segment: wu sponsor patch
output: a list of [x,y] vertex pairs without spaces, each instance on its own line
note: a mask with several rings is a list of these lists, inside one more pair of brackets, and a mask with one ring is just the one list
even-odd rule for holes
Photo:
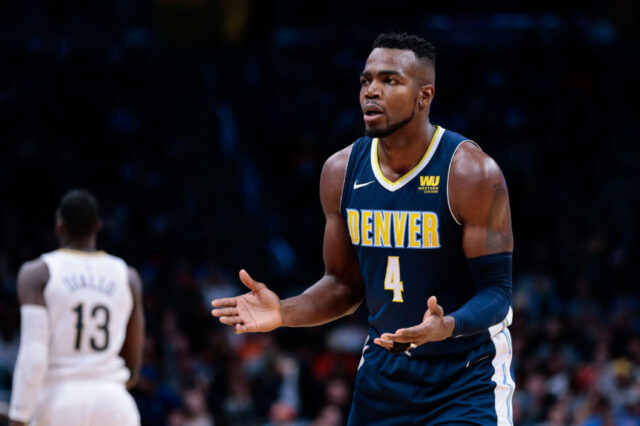
[[418,190],[426,194],[437,194],[439,189],[440,176],[419,176],[419,185]]

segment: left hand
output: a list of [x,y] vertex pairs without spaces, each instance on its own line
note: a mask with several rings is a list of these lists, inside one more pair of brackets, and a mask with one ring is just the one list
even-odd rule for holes
[[436,296],[431,296],[428,300],[428,308],[424,315],[422,323],[412,327],[399,329],[392,333],[384,333],[378,338],[374,339],[374,343],[387,349],[392,349],[394,342],[403,343],[412,343],[416,345],[421,345],[428,342],[445,340],[452,335],[455,325],[455,321],[453,317],[449,316],[444,316],[443,308],[438,304]]

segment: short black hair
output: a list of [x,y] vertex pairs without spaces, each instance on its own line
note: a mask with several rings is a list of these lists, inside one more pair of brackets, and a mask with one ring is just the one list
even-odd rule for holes
[[90,192],[80,189],[72,189],[63,196],[57,210],[71,238],[80,238],[89,236],[98,230],[99,220],[100,222],[99,206],[97,200]]
[[390,32],[388,33],[383,33],[378,35],[373,44],[372,49],[379,48],[387,48],[407,50],[413,51],[416,57],[424,61],[431,63],[435,67],[436,49],[433,44],[418,36],[409,34],[405,32]]

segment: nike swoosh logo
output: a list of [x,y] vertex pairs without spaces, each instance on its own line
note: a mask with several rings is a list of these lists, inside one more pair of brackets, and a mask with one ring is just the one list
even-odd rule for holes
[[473,361],[468,361],[465,367],[466,368],[472,365],[476,364],[485,359],[489,358],[490,355],[486,355]]
[[366,186],[372,183],[374,183],[374,181],[370,181],[365,183],[359,184],[356,182],[354,182],[354,189],[358,189],[362,187]]

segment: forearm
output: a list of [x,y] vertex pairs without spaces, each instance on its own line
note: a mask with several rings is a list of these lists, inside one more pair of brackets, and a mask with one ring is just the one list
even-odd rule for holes
[[137,383],[139,379],[139,375],[143,360],[144,332],[144,316],[141,309],[137,309],[132,313],[127,330],[127,335],[120,354],[125,361],[126,366],[130,372],[130,376],[126,384],[127,389],[133,388]]
[[20,347],[14,373],[9,416],[12,421],[21,422],[28,422],[32,417],[37,399],[37,395],[46,375],[48,359],[48,345],[49,335],[47,314],[45,308],[39,305],[22,305],[21,310],[21,336]]
[[473,298],[466,303],[462,308],[452,314],[451,317],[455,320],[455,324],[452,335],[455,337],[471,335],[482,332],[488,329],[492,326],[501,322],[506,318],[509,310],[511,299],[511,292],[503,288],[496,287],[483,290],[476,293]]
[[453,333],[454,337],[470,335],[485,331],[492,326],[501,322],[506,318],[512,301],[512,294],[511,269],[512,257],[511,253],[498,253],[477,258],[469,259],[469,265],[476,289],[476,294],[459,309],[450,315],[455,321],[455,327]]
[[316,326],[327,323],[354,312],[361,303],[363,295],[357,286],[342,282],[333,275],[326,275],[300,295],[282,300],[282,306],[281,311],[283,326],[294,327]]
[[141,364],[141,360],[136,359],[136,361],[132,361],[130,357],[129,359],[125,359],[125,364],[130,373],[130,376],[126,383],[126,389],[131,389],[139,382]]

